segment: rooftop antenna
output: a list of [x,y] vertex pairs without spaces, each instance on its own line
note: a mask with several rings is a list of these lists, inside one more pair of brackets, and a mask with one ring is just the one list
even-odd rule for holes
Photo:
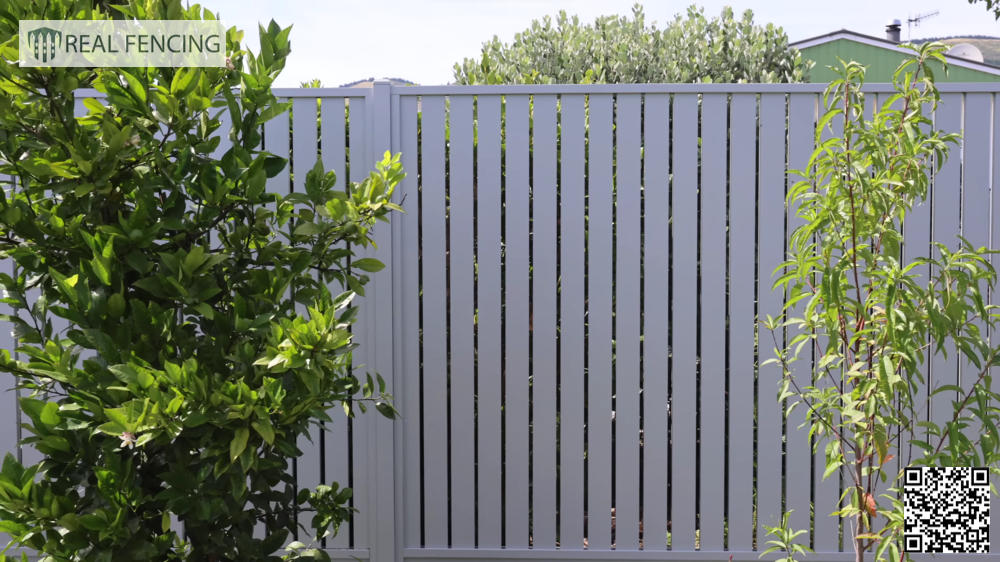
[[939,10],[935,10],[933,11],[924,13],[909,17],[907,20],[908,31],[907,38],[908,42],[911,38],[912,28],[919,26],[922,20],[930,18],[939,15]]

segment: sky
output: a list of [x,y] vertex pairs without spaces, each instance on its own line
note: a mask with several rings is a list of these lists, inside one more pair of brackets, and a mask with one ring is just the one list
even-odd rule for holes
[[[601,15],[630,13],[634,0],[201,0],[201,4],[220,15],[223,24],[246,30],[246,46],[257,51],[257,24],[274,20],[284,27],[292,24],[290,58],[276,85],[289,88],[316,77],[326,86],[339,86],[359,79],[399,77],[424,85],[448,84],[453,80],[453,65],[464,58],[478,56],[482,43],[497,35],[503,42],[510,42],[516,33],[530,26],[531,21],[564,10],[588,23]],[[907,18],[936,11],[940,13],[924,19],[910,31],[912,38],[957,35],[1000,35],[1000,25],[982,3],[971,5],[965,0],[848,0],[819,2],[811,0],[704,0],[696,2],[710,16],[717,16],[727,4],[739,14],[750,8],[758,24],[773,23],[783,28],[792,42],[844,28],[883,38],[885,24],[895,18],[902,20],[902,39],[908,39]],[[693,2],[645,1],[646,22],[655,21],[660,28]]]

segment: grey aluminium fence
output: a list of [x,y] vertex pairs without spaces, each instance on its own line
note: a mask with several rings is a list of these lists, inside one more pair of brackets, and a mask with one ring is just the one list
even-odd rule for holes
[[[376,560],[757,560],[768,526],[792,508],[791,526],[806,529],[817,561],[852,560],[849,527],[828,516],[843,489],[836,475],[823,481],[822,453],[812,454],[799,408],[786,423],[775,400],[779,370],[758,365],[771,356],[770,335],[758,329],[757,318],[780,312],[784,296],[771,290],[771,273],[782,261],[788,235],[798,220],[784,202],[793,169],[805,168],[813,148],[822,85],[650,85],[401,87],[378,81],[372,88],[290,89],[275,92],[293,101],[292,112],[265,125],[265,149],[292,158],[291,166],[268,186],[277,192],[301,189],[303,174],[319,158],[344,181],[363,178],[384,151],[401,152],[407,176],[396,195],[407,212],[378,227],[376,256],[387,264],[369,289],[355,333],[360,345],[355,362],[387,377],[402,417],[394,422],[370,414],[316,431],[294,468],[303,486],[333,480],[352,485],[359,513],[327,546],[336,557]],[[931,239],[950,242],[960,233],[977,245],[1000,246],[1000,200],[991,189],[1000,179],[996,135],[1000,127],[1000,87],[990,84],[944,84],[934,125],[965,136],[935,180],[930,198],[906,220],[906,259],[928,253]],[[18,449],[14,392],[6,393],[0,443],[8,451]],[[927,368],[931,385],[955,384],[962,365],[941,357]],[[886,85],[869,85],[869,107],[891,93]],[[938,420],[949,404],[932,403],[925,414]]]

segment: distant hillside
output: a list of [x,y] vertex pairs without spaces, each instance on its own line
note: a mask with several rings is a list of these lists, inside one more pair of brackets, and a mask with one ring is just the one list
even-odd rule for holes
[[985,63],[997,66],[1000,66],[1000,37],[985,36],[979,35],[969,35],[965,36],[935,37],[914,40],[913,43],[923,43],[929,41],[940,41],[947,44],[952,45],[959,43],[968,43],[973,45],[979,49],[983,54]]

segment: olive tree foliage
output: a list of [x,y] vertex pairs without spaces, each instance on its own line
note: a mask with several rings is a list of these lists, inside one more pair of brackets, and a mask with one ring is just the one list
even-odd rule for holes
[[[775,290],[785,292],[788,300],[782,315],[763,322],[773,332],[777,364],[784,369],[777,400],[787,405],[786,414],[797,408],[806,408],[806,423],[816,448],[825,452],[825,479],[840,474],[846,486],[839,506],[816,505],[816,515],[832,512],[845,520],[858,562],[870,551],[879,560],[902,561],[904,523],[899,480],[908,466],[952,466],[985,467],[1000,475],[999,394],[992,389],[991,369],[999,363],[1000,349],[990,345],[987,331],[997,326],[995,307],[987,303],[986,294],[997,278],[986,247],[974,248],[964,239],[936,241],[930,256],[920,257],[910,246],[902,260],[904,223],[916,204],[927,200],[930,177],[943,163],[958,136],[935,130],[928,114],[940,103],[928,63],[944,61],[944,45],[929,42],[918,49],[916,57],[903,62],[894,75],[895,93],[881,102],[871,119],[865,119],[864,67],[854,62],[842,64],[842,78],[831,83],[824,94],[825,110],[817,126],[816,149],[802,178],[788,193],[788,206],[795,208],[801,224],[789,237],[788,260],[776,270]],[[922,375],[931,356],[953,356],[962,365],[960,386],[940,379],[929,381]],[[950,398],[950,405],[928,422],[927,386],[932,394]],[[787,531],[787,518],[783,528],[772,529],[774,544],[787,551],[795,534]],[[937,189],[958,189],[939,181]],[[815,363],[798,362],[815,354]],[[782,345],[782,330],[787,330],[787,345]]]
[[[16,544],[44,554],[46,560],[274,560],[282,558],[326,559],[299,530],[300,511],[312,511],[313,536],[325,536],[350,516],[350,491],[333,484],[312,490],[297,488],[290,467],[311,427],[321,422],[346,423],[326,413],[342,409],[352,415],[367,404],[393,416],[381,379],[352,369],[351,325],[358,312],[353,300],[382,264],[372,258],[352,259],[353,251],[372,245],[373,227],[396,207],[389,198],[403,175],[397,157],[386,157],[366,180],[339,191],[320,162],[305,174],[304,191],[281,195],[269,192],[268,184],[288,163],[261,150],[261,125],[291,109],[270,91],[290,52],[289,29],[273,23],[259,29],[260,53],[241,49],[242,32],[227,30],[228,68],[22,68],[17,65],[19,19],[216,19],[209,11],[174,0],[130,0],[113,6],[92,0],[9,0],[0,13],[0,172],[15,178],[0,193],[0,258],[6,269],[0,276],[17,341],[17,350],[0,350],[0,371],[15,375],[24,419],[24,445],[38,450],[43,460],[26,467],[8,453],[0,472],[0,528]],[[75,90],[94,87],[105,96],[83,100],[87,115],[74,117]],[[215,157],[222,136],[233,146]],[[234,126],[219,128],[223,112]]]
[[479,58],[468,58],[454,65],[455,82],[460,84],[636,83],[749,82],[804,82],[811,63],[803,59],[797,50],[789,47],[787,35],[782,29],[771,24],[761,26],[754,23],[752,11],[746,10],[738,20],[731,8],[725,7],[719,17],[708,19],[701,8],[691,5],[684,16],[679,14],[661,30],[653,23],[647,24],[642,5],[634,4],[631,16],[601,16],[591,25],[582,24],[577,16],[570,17],[562,10],[554,22],[547,16],[540,21],[534,20],[529,28],[517,34],[510,44],[503,43],[497,36],[483,44]]

